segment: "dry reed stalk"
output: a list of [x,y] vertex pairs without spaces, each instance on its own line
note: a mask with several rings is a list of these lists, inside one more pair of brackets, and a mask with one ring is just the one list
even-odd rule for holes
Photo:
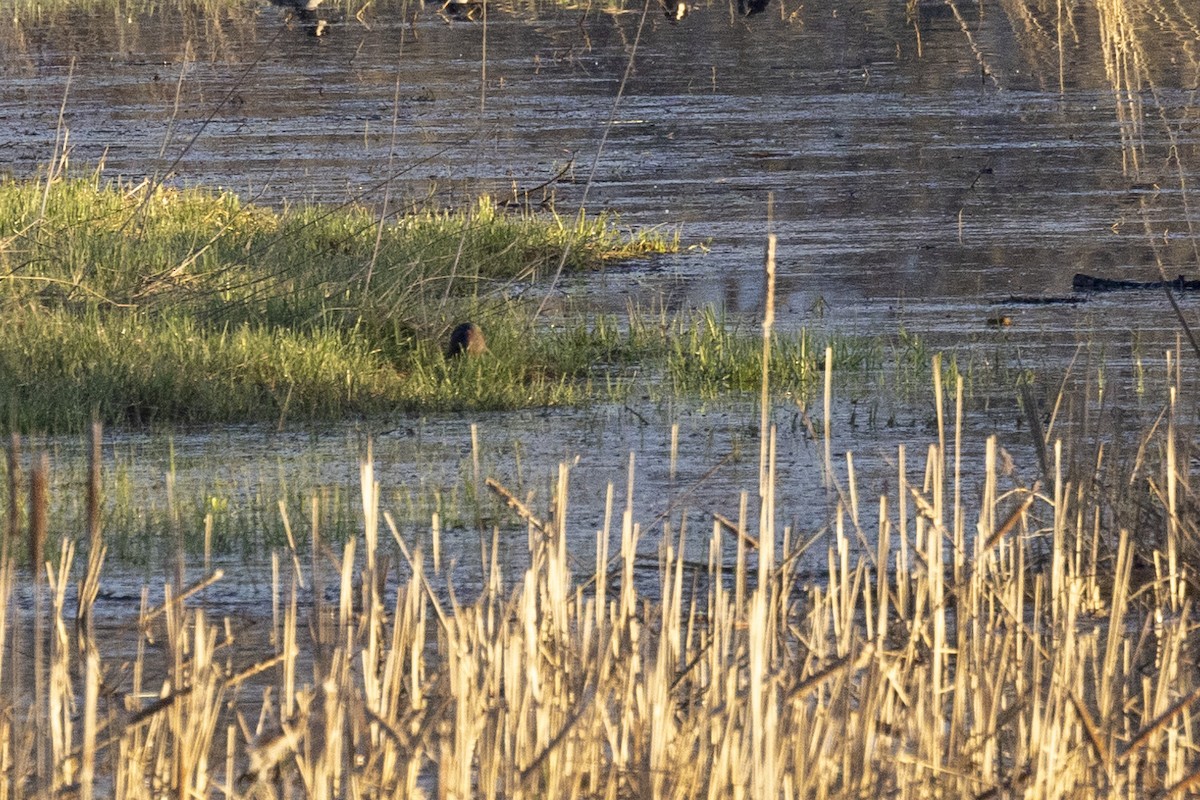
[[226,728],[225,767],[224,771],[225,779],[222,787],[222,794],[228,800],[234,797],[234,792],[236,761],[236,727],[230,723]]
[[[0,548],[0,677],[6,676],[5,667],[16,663],[16,658],[8,659],[5,643],[9,641],[10,615],[14,615],[19,625],[20,620],[19,607],[13,601],[14,556],[7,544]],[[17,796],[22,772],[19,771],[25,760],[17,755],[21,748],[13,745],[17,727],[16,720],[7,715],[0,715],[0,796],[6,797]],[[13,674],[8,681],[11,691],[7,698],[10,708],[16,708],[16,700],[20,697],[21,683]],[[21,638],[14,629],[11,640],[14,654],[19,650]]]
[[[1172,611],[1178,612],[1183,604],[1182,583],[1179,579],[1179,544],[1180,540],[1178,475],[1179,475],[1176,451],[1177,434],[1176,429],[1178,382],[1169,387],[1169,396],[1166,441],[1166,476],[1167,496],[1165,506],[1167,528],[1166,535],[1169,589],[1170,602]],[[1168,371],[1170,363],[1170,351],[1167,355]]]
[[269,637],[269,643],[274,652],[281,653],[280,640],[281,622],[280,603],[281,581],[278,552],[273,550],[270,557],[271,571],[271,625]]
[[48,499],[49,462],[47,453],[41,453],[33,467],[30,483],[30,518],[28,542],[29,565],[35,584],[39,585],[45,580],[45,546],[47,534],[49,497]]
[[774,234],[768,235],[764,264],[764,302],[762,324],[761,385],[759,431],[760,446],[759,461],[760,536],[765,535],[767,500],[770,489],[767,483],[768,435],[771,414],[769,384],[769,372],[772,330],[774,325],[775,305],[775,257],[777,240]]
[[490,477],[485,480],[485,485],[492,491],[504,500],[507,505],[516,512],[518,516],[528,524],[532,529],[536,530],[544,536],[551,539],[554,535],[554,531],[552,525],[542,521],[520,500],[496,480]]
[[95,603],[100,591],[102,572],[107,550],[99,536],[92,540],[93,547],[89,547],[88,561],[83,579],[78,586],[75,620],[76,638],[80,655],[84,657],[90,666],[92,656],[99,660],[99,649],[96,638],[93,611]]
[[827,346],[825,351],[824,370],[823,436],[824,448],[824,480],[827,487],[832,487],[833,481],[832,444],[831,440],[833,393],[832,385],[833,367],[833,347]]
[[290,521],[285,500],[280,500],[278,505],[280,510],[280,519],[283,526],[292,564],[293,576],[300,582],[300,588],[308,588],[303,576],[303,571],[297,546]]
[[52,625],[48,694],[51,777],[50,786],[52,791],[57,792],[76,783],[75,762],[70,756],[74,748],[74,687],[72,683],[72,649],[65,621],[66,588],[69,582],[71,566],[74,556],[74,542],[65,540],[57,571],[49,569]]
[[97,732],[100,668],[98,652],[92,650],[86,654],[85,688],[82,753],[78,780],[81,800],[93,800],[95,788],[95,767],[97,747]]
[[431,516],[431,538],[432,560],[433,568],[435,573],[440,573],[442,570],[441,547],[441,521],[439,512],[434,511]]
[[297,712],[296,685],[296,675],[297,661],[300,651],[297,639],[298,633],[298,601],[299,577],[293,574],[289,601],[285,615],[281,651],[283,675],[281,721],[285,723],[291,722]]
[[[144,630],[149,630],[150,626],[161,616],[170,616],[171,612],[178,613],[184,602],[189,599],[204,592],[207,588],[222,580],[225,576],[224,570],[218,569],[205,578],[185,587],[177,595],[173,592],[168,592],[163,604],[151,609],[143,609],[139,616],[139,626]],[[180,607],[175,609],[176,604]]]
[[[419,796],[546,797],[1041,797],[1183,795],[1197,771],[1194,713],[1200,682],[1188,656],[1190,600],[1179,562],[1160,552],[1161,591],[1135,594],[1131,576],[1137,555],[1128,532],[1109,532],[1115,557],[1111,584],[1095,578],[1104,516],[1078,484],[1062,445],[1054,445],[1051,494],[1020,486],[1001,492],[999,440],[987,441],[982,492],[977,496],[963,465],[961,386],[956,388],[953,465],[944,424],[921,465],[897,453],[897,481],[879,501],[874,533],[860,503],[852,455],[827,534],[824,573],[815,579],[797,566],[808,543],[785,528],[780,551],[774,531],[775,439],[763,426],[759,566],[743,540],[731,544],[717,522],[709,532],[706,564],[690,561],[688,517],[664,517],[656,578],[637,563],[645,532],[634,513],[633,462],[618,533],[610,530],[615,490],[610,485],[593,568],[575,576],[568,550],[570,468],[561,464],[545,524],[527,506],[528,568],[505,581],[498,563],[500,530],[493,530],[485,579],[473,601],[463,604],[379,507],[370,462],[364,462],[364,520],[382,517],[410,572],[397,584],[394,605],[384,610],[385,546],[366,532],[342,552],[337,621],[325,636],[319,619],[305,637],[298,558],[282,604],[279,654],[236,672],[217,662],[220,626],[208,623],[202,592],[168,588],[163,606],[144,609],[127,706],[101,735],[103,642],[84,659],[82,745],[71,731],[74,654],[57,626],[50,685],[38,697],[40,718],[54,722],[51,785],[110,786],[121,796]],[[0,714],[0,757],[12,747],[12,784],[27,780],[33,766],[21,761],[20,713]],[[52,576],[53,622],[61,619],[72,546],[68,542]],[[1170,461],[1163,437],[1185,435],[1168,420],[1145,450]],[[5,631],[9,586],[0,570],[0,632]],[[239,738],[233,725],[246,714],[251,721]],[[141,705],[143,683],[158,700]],[[256,698],[250,680],[270,682]]]
[[[21,517],[21,504],[20,436],[14,431],[7,455],[9,500],[6,532],[0,547],[0,677],[6,676],[5,667],[9,667],[7,709],[19,709],[23,702],[22,664],[19,655],[24,647],[20,630],[22,617],[19,607],[12,603],[13,572],[15,565],[15,546],[20,535]],[[18,740],[23,735],[20,715],[2,714],[0,718],[0,797],[20,797],[23,793],[23,782],[30,771],[26,749]],[[16,623],[9,638],[10,613],[14,615]],[[7,658],[6,642],[11,648],[11,658]]]
[[315,491],[310,498],[310,558],[310,579],[312,586],[312,615],[318,662],[323,660],[326,646],[330,640],[325,607],[325,581],[324,568],[321,555],[326,552],[320,534],[319,500]]
[[41,453],[31,472],[28,548],[34,595],[33,665],[34,673],[34,695],[35,703],[32,714],[36,753],[35,774],[45,786],[51,786],[53,765],[48,738],[50,723],[50,706],[52,701],[46,675],[46,631],[44,585],[45,575],[44,545],[46,536],[48,508],[48,455]]

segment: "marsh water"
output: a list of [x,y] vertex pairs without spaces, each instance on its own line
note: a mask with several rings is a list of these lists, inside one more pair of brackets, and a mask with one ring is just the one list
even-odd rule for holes
[[[1180,331],[1162,290],[1080,295],[1071,289],[1074,272],[1138,281],[1198,272],[1193,187],[1200,150],[1200,32],[1188,4],[1010,2],[773,0],[762,13],[744,17],[734,5],[702,4],[676,23],[652,0],[648,8],[536,3],[464,10],[410,2],[320,7],[324,35],[314,36],[313,15],[266,3],[173,4],[54,11],[8,1],[0,32],[0,143],[5,171],[30,176],[64,151],[73,165],[103,165],[106,175],[229,188],[258,203],[360,202],[391,211],[419,201],[455,206],[483,193],[564,214],[613,210],[630,229],[664,226],[686,245],[681,254],[568,279],[551,290],[554,299],[601,310],[719,307],[734,324],[754,325],[763,305],[762,253],[768,230],[778,235],[778,327],[868,335],[914,336],[975,369],[1027,369],[1053,389],[1068,370],[1097,373],[1134,408],[1154,411],[1164,395],[1139,391]],[[544,508],[558,460],[579,458],[572,483],[572,533],[589,543],[600,521],[606,484],[624,486],[630,451],[637,455],[636,516],[652,521],[675,503],[736,518],[740,491],[756,491],[758,415],[750,403],[644,403],[615,408],[410,418],[376,431],[355,423],[318,431],[220,430],[176,435],[168,448],[153,436],[113,434],[108,459],[159,497],[167,472],[201,496],[216,482],[233,497],[282,485],[356,487],[359,457],[371,437],[385,496],[445,493],[474,475],[470,425],[476,422],[485,472],[532,490]],[[854,450],[866,497],[894,479],[897,442],[920,454],[936,436],[930,400],[865,402],[870,386],[836,400],[833,451]],[[811,535],[830,519],[821,443],[812,440],[794,403],[778,405],[781,521]],[[967,460],[977,462],[985,433],[999,432],[1029,478],[1029,448],[1011,392],[975,404]],[[677,457],[671,460],[671,425],[679,423]],[[474,542],[474,525],[462,524],[463,543]]]

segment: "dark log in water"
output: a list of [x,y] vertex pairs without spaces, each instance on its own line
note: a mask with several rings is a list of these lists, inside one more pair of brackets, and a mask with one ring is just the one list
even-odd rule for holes
[[1200,290],[1200,280],[1187,280],[1183,274],[1172,280],[1166,281],[1139,281],[1106,279],[1081,273],[1076,273],[1073,278],[1072,285],[1075,290],[1084,291],[1111,291],[1156,289],[1169,288],[1179,291],[1195,291]]
[[1074,296],[1048,296],[1026,295],[1011,295],[1000,301],[996,301],[993,305],[1027,305],[1032,306],[1055,305],[1075,305],[1085,302],[1085,298]]

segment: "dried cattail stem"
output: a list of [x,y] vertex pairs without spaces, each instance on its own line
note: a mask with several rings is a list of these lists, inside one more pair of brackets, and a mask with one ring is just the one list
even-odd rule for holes
[[47,453],[42,453],[35,464],[31,473],[30,490],[29,553],[31,571],[33,572],[35,583],[40,584],[44,579],[45,545],[48,525],[48,485],[49,459]]

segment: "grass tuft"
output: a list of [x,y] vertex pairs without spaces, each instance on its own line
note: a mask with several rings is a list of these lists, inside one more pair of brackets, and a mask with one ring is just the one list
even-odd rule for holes
[[[675,249],[678,242],[655,235],[625,235],[610,216],[564,218],[508,213],[485,198],[463,211],[423,210],[380,221],[364,207],[305,207],[280,211],[250,205],[231,194],[79,179],[52,182],[0,181],[0,334],[0,413],[22,429],[78,430],[95,408],[106,423],[205,422],[281,418],[326,419],[396,408],[496,408],[573,403],[589,395],[578,357],[559,364],[552,353],[514,346],[528,338],[528,312],[498,300],[509,283],[533,281],[558,269],[590,270],[609,262]],[[459,366],[440,363],[444,336],[454,322],[486,305],[498,308],[495,340],[509,356]]]
[[[679,242],[653,234],[625,234],[611,217],[557,217],[507,213],[485,198],[464,211],[422,210],[381,221],[364,208],[309,206],[278,211],[245,203],[234,194],[75,179],[44,183],[0,181],[0,417],[20,431],[85,431],[94,413],[107,425],[155,425],[265,421],[281,424],[367,416],[396,411],[495,410],[624,401],[635,389],[655,400],[685,394],[707,399],[756,391],[762,359],[757,337],[711,309],[670,318],[632,313],[626,318],[577,314],[531,328],[532,307],[506,298],[506,288],[547,277],[563,262],[568,270],[594,269],[610,262],[674,250]],[[819,385],[826,345],[833,347],[839,375],[880,386],[889,372],[907,373],[925,355],[918,340],[836,337],[817,342],[804,330],[774,337],[770,382],[776,391],[807,400]],[[491,349],[487,356],[446,362],[443,349],[450,329],[465,318],[483,323]]]

